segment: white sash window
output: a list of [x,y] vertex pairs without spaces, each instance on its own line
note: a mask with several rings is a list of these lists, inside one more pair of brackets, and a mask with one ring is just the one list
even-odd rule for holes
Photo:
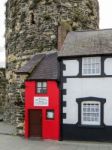
[[101,57],[86,57],[82,58],[82,75],[100,75],[101,73]]
[[100,124],[101,117],[101,113],[100,115],[101,110],[101,106],[100,102],[90,101],[84,102],[86,101],[82,102],[81,113],[81,124],[84,125],[100,125],[101,123]]
[[48,93],[47,92],[47,82],[37,82],[37,93],[42,94]]

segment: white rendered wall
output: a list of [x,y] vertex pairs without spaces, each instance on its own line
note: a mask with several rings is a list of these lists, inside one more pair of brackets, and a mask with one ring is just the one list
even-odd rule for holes
[[104,71],[106,75],[112,75],[112,58],[107,58],[104,63]]
[[67,115],[66,119],[63,119],[63,123],[70,124],[76,124],[78,121],[78,105],[76,101],[77,98],[89,97],[93,97],[104,98],[106,99],[106,103],[104,105],[104,121],[105,125],[112,125],[112,78],[68,78],[66,83],[63,84],[63,88],[67,90],[67,94],[63,96],[63,101],[65,101],[67,102],[66,107],[63,108],[63,113],[66,113]]
[[67,70],[63,71],[63,76],[77,76],[79,72],[79,64],[78,60],[65,60],[64,62],[63,60],[63,64],[65,64],[66,68],[66,69]]

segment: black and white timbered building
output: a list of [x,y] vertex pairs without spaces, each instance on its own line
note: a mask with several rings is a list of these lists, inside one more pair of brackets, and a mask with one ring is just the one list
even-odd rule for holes
[[61,88],[62,94],[61,98],[62,104],[62,120],[61,133],[62,139],[73,140],[73,139],[80,140],[108,140],[112,140],[112,29],[106,29],[108,30],[88,31],[76,32],[72,32],[68,33],[61,50],[59,53],[59,58],[61,70]]

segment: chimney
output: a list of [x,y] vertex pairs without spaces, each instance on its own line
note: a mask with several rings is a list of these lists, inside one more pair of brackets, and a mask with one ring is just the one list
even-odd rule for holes
[[58,40],[57,38],[58,41],[57,46],[58,50],[61,50],[61,48],[63,44],[65,39],[68,32],[72,30],[71,26],[67,21],[65,22],[64,20],[63,23],[62,21],[58,27]]

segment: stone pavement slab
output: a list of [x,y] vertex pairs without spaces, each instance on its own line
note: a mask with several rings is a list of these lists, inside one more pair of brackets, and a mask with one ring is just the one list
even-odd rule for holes
[[68,141],[55,141],[45,140],[29,139],[30,140],[25,139],[22,137],[13,136],[7,135],[1,135],[0,133],[0,150],[112,150],[112,143],[105,143],[101,142],[103,143],[91,142],[84,142]]
[[26,139],[24,137],[14,136],[15,131],[15,127],[9,124],[2,122],[0,122],[0,150],[32,150],[112,150],[112,143],[96,142],[85,142],[67,141],[58,141],[44,140],[40,140],[36,138]]
[[0,134],[9,135],[14,135],[16,130],[14,126],[10,124],[4,122],[0,122]]

